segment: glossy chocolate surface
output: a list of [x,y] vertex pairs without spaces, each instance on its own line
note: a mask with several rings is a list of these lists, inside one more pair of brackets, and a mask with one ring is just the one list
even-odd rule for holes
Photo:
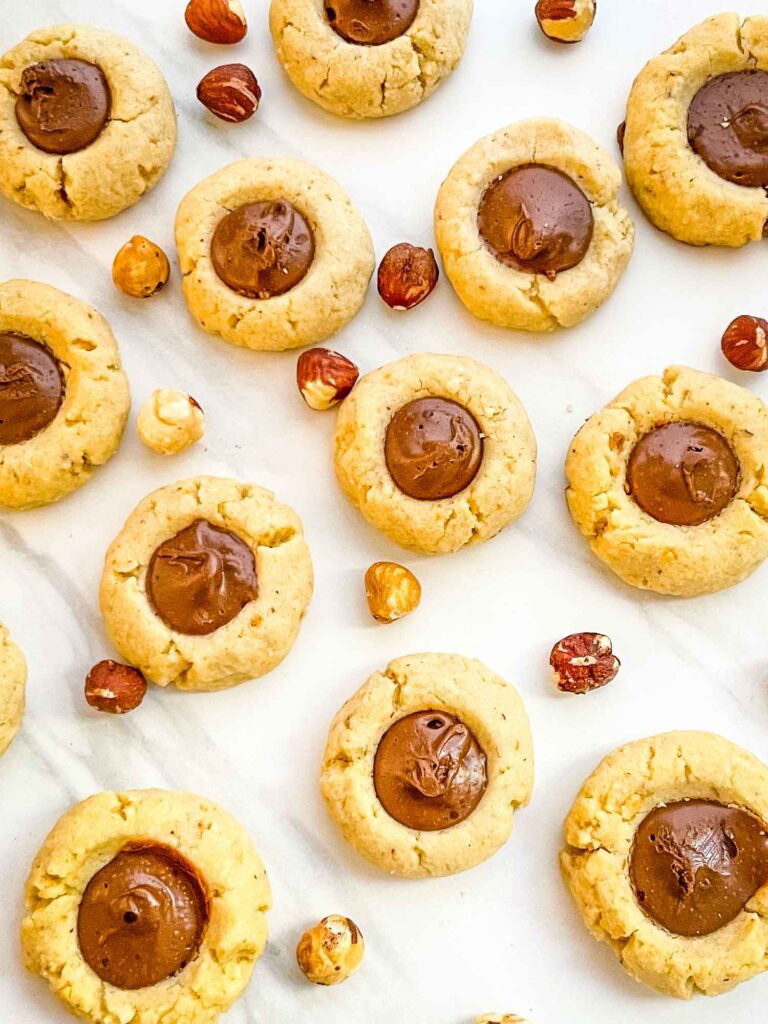
[[483,438],[476,420],[466,408],[451,400],[435,397],[417,399],[400,408],[393,416],[387,429],[385,440],[385,457],[389,472],[399,489],[408,496],[425,501],[451,497],[465,489],[473,480],[481,466],[483,455]]
[[415,713],[399,720],[386,732],[379,743],[374,762],[374,782],[378,798],[389,815],[406,827],[419,831],[437,831],[452,827],[467,819],[479,804],[487,788],[487,760],[475,737],[465,724],[448,713],[427,710]]
[[24,134],[35,147],[47,153],[65,155],[80,151],[93,143],[102,132],[110,116],[111,98],[109,86],[101,69],[96,65],[77,59],[58,58],[40,62],[25,69],[21,77],[21,88],[15,107],[17,120]]
[[671,933],[687,937],[709,935],[725,926],[739,914],[752,897],[768,880],[768,832],[764,823],[751,812],[709,801],[690,800],[656,808],[642,822],[637,830],[630,860],[630,876],[636,898],[645,915]]
[[48,348],[25,335],[14,333],[0,333],[0,445],[18,444],[30,439],[48,426],[56,417],[65,396],[65,384],[60,364]]
[[478,208],[478,228],[483,242],[498,260],[508,266],[525,272],[543,274],[552,279],[562,272],[578,265],[584,258],[592,241],[594,222],[591,204],[585,195],[570,177],[555,168],[533,164],[513,168],[492,182],[483,195]]
[[261,300],[272,298],[290,291],[305,277],[314,260],[315,248],[313,234],[305,219],[293,205],[285,200],[248,203],[227,214],[216,227],[211,244],[211,256],[215,271],[223,282],[240,295]]
[[235,534],[200,518],[161,545],[153,553],[148,569],[146,581],[147,596],[154,610],[170,629],[188,635],[207,635],[229,622],[251,601],[258,597],[258,583],[255,559],[251,548]]
[[630,455],[627,470],[628,491],[637,504],[657,521],[678,526],[700,525],[720,514],[733,500],[739,485],[739,465],[735,455],[724,437],[713,429],[691,422],[671,422],[656,428],[642,438]]

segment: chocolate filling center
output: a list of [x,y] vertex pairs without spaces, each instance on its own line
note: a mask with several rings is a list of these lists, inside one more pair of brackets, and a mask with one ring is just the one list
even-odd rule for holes
[[438,500],[454,496],[470,484],[479,470],[483,456],[483,438],[476,420],[466,408],[450,400],[436,397],[417,399],[400,408],[391,419],[385,438],[385,458],[389,472],[398,488],[408,496],[421,500]]
[[352,44],[371,46],[381,45],[392,41],[403,35],[412,25],[419,11],[420,0],[325,0],[325,15],[333,30],[342,38]]
[[175,850],[162,843],[129,844],[91,879],[83,894],[78,913],[77,930],[80,949],[86,962],[102,981],[124,990],[134,990],[154,985],[176,974],[197,956],[209,915],[208,901],[204,885],[193,865]]
[[147,596],[156,613],[171,630],[188,635],[207,635],[229,622],[250,602],[258,596],[258,583],[255,559],[251,548],[239,537],[230,531],[215,526],[200,518],[157,548],[151,558],[146,579]]
[[559,273],[574,267],[584,259],[592,241],[594,222],[591,204],[585,195],[570,177],[555,168],[536,164],[514,167],[496,179],[484,192],[478,208],[478,230],[485,245],[500,262],[515,269],[530,273],[541,273],[554,280]]
[[695,423],[685,422],[670,422],[654,429],[639,441],[630,456],[627,469],[627,484],[629,492],[637,504],[648,514],[658,521],[677,526],[698,526],[720,514],[735,497],[739,484],[739,464],[728,442],[715,430]]
[[419,831],[437,831],[449,828],[467,819],[480,803],[487,786],[487,759],[471,731],[458,718],[444,712],[422,711],[402,718],[389,728],[380,741],[374,761],[374,784],[378,798],[389,815],[406,827]]
[[747,70],[720,75],[709,80],[696,95],[691,103],[688,114],[688,140],[692,148],[714,173],[732,183],[743,186],[768,188],[768,72],[757,70]]
[[640,907],[649,918],[673,934],[687,937],[708,935],[720,929],[736,918],[756,892],[768,881],[768,832],[764,823],[751,812],[710,801],[692,800],[674,803],[656,808],[642,821],[636,833],[629,866],[632,887]]
[[221,220],[214,233],[211,245],[211,257],[215,271],[224,283],[240,295],[261,300],[279,296],[294,288],[306,275],[314,259],[315,247],[312,231],[301,214],[286,199],[246,204],[232,211]]
[[0,333],[0,445],[12,445],[27,441],[44,429],[55,419],[64,399],[65,385],[60,364],[47,347],[24,335],[13,333]]
[[110,116],[111,93],[103,72],[97,65],[77,59],[58,58],[40,62],[25,69],[21,77],[21,90],[17,98],[15,110],[18,123],[25,135],[34,146],[47,153],[65,155],[80,151],[93,143],[102,132]]

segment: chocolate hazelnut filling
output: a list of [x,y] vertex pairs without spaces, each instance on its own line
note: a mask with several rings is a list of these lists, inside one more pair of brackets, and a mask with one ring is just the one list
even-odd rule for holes
[[258,583],[255,559],[249,546],[231,531],[214,526],[205,520],[199,519],[159,546],[153,554],[149,564],[146,581],[147,596],[156,613],[171,630],[188,635],[207,635],[229,622],[250,602],[258,596]]
[[592,207],[586,196],[570,177],[555,168],[536,164],[514,167],[496,179],[484,192],[478,208],[478,230],[485,245],[500,262],[514,269],[543,274],[552,280],[560,273],[576,266],[583,260],[591,244],[594,227]]
[[643,820],[636,832],[629,865],[631,882],[637,901],[646,916],[673,934],[688,937],[710,935],[734,920],[759,889],[768,882],[768,826],[751,812],[710,801],[691,800],[658,807]]
[[698,92],[691,103],[688,114],[688,138],[690,146],[715,174],[732,183],[743,186],[768,188],[768,72],[760,70],[746,70],[721,75],[710,79]]
[[64,399],[65,385],[60,364],[47,347],[24,335],[12,333],[0,333],[0,445],[12,445],[27,441],[44,429],[54,420]]
[[692,422],[671,422],[655,428],[638,442],[630,456],[627,469],[627,484],[629,492],[641,509],[658,521],[677,526],[694,526],[703,524],[720,514],[735,497],[739,484],[739,464],[731,447],[722,435],[710,428]]
[[76,59],[58,58],[44,61],[28,67],[22,72],[21,85],[15,108],[18,123],[25,135],[34,146],[48,154],[67,155],[81,150],[92,144],[102,132],[110,116],[111,93],[102,69],[91,63]]
[[246,204],[227,214],[219,223],[214,233],[211,245],[211,257],[215,271],[224,283],[240,295],[250,298],[263,300],[282,295],[296,286],[306,275],[314,259],[315,247],[312,231],[301,214],[286,199]]
[[437,831],[452,827],[467,819],[480,803],[487,786],[487,759],[471,731],[458,718],[444,712],[422,711],[402,718],[389,728],[380,741],[374,761],[374,783],[377,796],[387,813],[398,822],[416,831]]
[[134,990],[154,985],[178,973],[197,956],[209,916],[209,907],[204,885],[194,867],[175,850],[162,843],[129,844],[92,878],[84,892],[78,913],[77,928],[80,950],[86,962],[102,981],[124,990]]
[[483,437],[475,419],[466,408],[451,400],[440,398],[421,398],[407,403],[394,414],[387,429],[385,441],[385,456],[388,470],[398,488],[408,496],[425,501],[452,497],[466,488],[476,476],[483,459]]
[[370,46],[381,45],[392,41],[403,35],[412,25],[419,11],[420,0],[326,0],[325,7],[326,18],[335,32],[346,41],[353,44]]

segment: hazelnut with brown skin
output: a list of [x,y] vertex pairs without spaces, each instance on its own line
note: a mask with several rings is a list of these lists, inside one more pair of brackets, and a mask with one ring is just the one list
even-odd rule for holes
[[114,259],[112,271],[113,282],[118,289],[131,297],[144,298],[152,296],[162,290],[169,278],[170,268],[168,258],[161,248],[147,238],[136,235],[121,248]]
[[596,0],[538,0],[535,10],[537,20],[542,31],[550,40],[563,43],[574,43],[583,39],[593,24],[596,13]]
[[329,986],[339,984],[351,976],[360,966],[364,957],[365,947],[362,933],[348,917],[334,915],[325,918],[302,935],[297,948],[297,960],[300,968],[309,981],[315,984]]
[[136,709],[142,702],[147,690],[147,683],[142,673],[133,667],[110,660],[103,660],[92,667],[85,681],[85,697],[88,704],[99,711],[112,714],[124,714]]
[[435,288],[439,277],[439,269],[432,250],[405,243],[400,243],[389,250],[385,255],[379,267],[377,281],[379,294],[385,303],[395,310],[410,310],[425,300]]

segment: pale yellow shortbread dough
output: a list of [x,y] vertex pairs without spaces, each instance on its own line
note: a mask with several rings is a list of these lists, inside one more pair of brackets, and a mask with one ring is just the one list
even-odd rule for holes
[[584,785],[565,822],[565,848],[561,855],[562,872],[588,930],[599,940],[608,943],[630,975],[661,993],[685,999],[699,993],[715,996],[768,969],[768,885],[762,887],[735,920],[710,935],[692,938],[674,935],[659,926],[642,912],[632,889],[628,866],[636,828],[655,807],[687,799],[709,800],[744,808],[768,823],[768,768],[748,752],[719,736],[703,732],[673,732],[627,744],[605,758]]
[[[503,327],[535,332],[546,332],[580,323],[598,309],[613,293],[631,257],[634,243],[634,224],[618,199],[622,173],[607,151],[578,129],[555,119],[537,118],[513,124],[481,139],[458,160],[440,189],[435,206],[435,236],[448,277],[462,302],[474,316]],[[478,208],[482,197],[493,181],[515,167],[530,164],[550,166],[568,175],[592,204],[594,231],[590,247],[580,264],[559,274],[553,281],[545,275],[516,270],[500,262],[485,245],[478,227]]]
[[22,651],[11,639],[7,629],[0,622],[0,757],[4,754],[20,728],[25,706],[25,693],[27,677],[27,665]]
[[[110,218],[135,203],[158,182],[167,169],[174,152],[177,135],[175,108],[166,82],[158,67],[131,42],[106,30],[80,24],[64,24],[37,30],[0,58],[0,191],[13,201],[56,220],[93,221]],[[36,63],[57,58],[79,59],[101,67],[111,91],[111,116],[98,138],[85,149],[62,156],[41,151],[29,141],[16,120],[15,106],[24,69]]]
[[[368,860],[394,875],[416,878],[451,875],[479,865],[504,845],[511,834],[515,811],[529,803],[533,785],[533,745],[527,714],[518,690],[477,660],[454,655],[427,653],[402,657],[391,662],[383,672],[375,672],[339,711],[331,726],[322,765],[321,789],[330,814],[349,843]],[[434,832],[420,832],[404,826],[386,813],[376,794],[373,778],[374,757],[384,733],[398,720],[416,712],[428,710],[442,711],[456,716],[471,730],[487,758],[488,789],[470,817],[450,828]]]
[[[263,863],[248,833],[230,814],[208,800],[187,793],[154,789],[100,793],[71,808],[56,824],[35,858],[25,889],[26,914],[20,930],[25,967],[42,977],[73,1013],[94,1024],[214,1024],[240,995],[265,947],[267,936],[266,912],[271,908],[271,891]],[[83,959],[77,939],[77,917],[82,896],[91,878],[128,844],[137,840],[151,840],[174,848],[194,865],[206,884],[210,901],[210,916],[198,954],[180,973],[151,987],[125,991],[101,980]]]

